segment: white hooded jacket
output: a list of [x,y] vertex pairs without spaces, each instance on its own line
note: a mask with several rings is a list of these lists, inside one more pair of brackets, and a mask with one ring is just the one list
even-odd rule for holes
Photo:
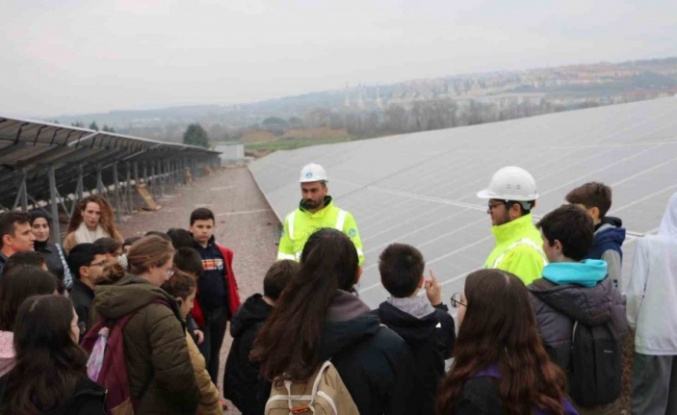
[[635,349],[637,353],[648,355],[677,355],[677,192],[670,198],[657,235],[646,236],[639,240],[627,290],[627,317],[629,325],[635,330]]

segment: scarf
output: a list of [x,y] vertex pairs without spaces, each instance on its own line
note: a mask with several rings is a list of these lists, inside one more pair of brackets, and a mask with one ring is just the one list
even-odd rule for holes
[[95,231],[90,231],[86,226],[83,221],[79,226],[75,232],[76,241],[78,244],[83,243],[92,243],[98,239],[104,237],[110,237],[110,235],[104,230],[100,224],[97,227]]

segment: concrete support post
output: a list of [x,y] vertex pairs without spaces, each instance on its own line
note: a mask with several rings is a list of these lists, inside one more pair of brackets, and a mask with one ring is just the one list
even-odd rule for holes
[[127,210],[130,215],[133,210],[132,202],[133,198],[132,190],[133,190],[132,182],[131,177],[131,171],[132,167],[130,162],[128,160],[126,163],[126,194]]
[[61,243],[61,235],[59,215],[58,202],[58,191],[56,185],[55,167],[52,165],[50,165],[48,171],[48,176],[50,192],[50,201],[52,221],[51,228],[51,232],[52,240],[56,243]]
[[115,197],[116,219],[117,223],[120,223],[121,219],[121,204],[122,192],[120,186],[118,172],[118,166],[117,162],[113,164],[113,173],[114,189]]

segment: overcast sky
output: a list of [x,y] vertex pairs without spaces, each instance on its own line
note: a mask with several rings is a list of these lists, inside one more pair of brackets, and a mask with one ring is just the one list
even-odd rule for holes
[[598,1],[492,0],[389,1],[255,0],[170,1],[166,0],[1,0],[0,11],[0,114],[29,117],[98,112],[121,109],[142,109],[194,104],[227,104],[254,101],[315,91],[342,88],[347,84],[386,84],[405,80],[477,72],[520,69],[571,64],[677,56],[677,0],[602,0]]

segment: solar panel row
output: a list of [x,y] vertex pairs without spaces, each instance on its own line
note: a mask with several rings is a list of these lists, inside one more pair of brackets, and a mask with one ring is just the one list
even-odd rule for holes
[[299,168],[310,162],[320,163],[327,169],[330,180],[329,189],[339,206],[352,212],[358,222],[366,254],[365,270],[360,285],[361,296],[373,307],[388,295],[380,285],[377,267],[378,254],[390,243],[397,241],[416,245],[423,253],[429,267],[435,269],[444,287],[445,298],[462,289],[464,278],[468,272],[481,267],[493,244],[485,202],[476,198],[476,192],[486,186],[493,172],[506,165],[516,165],[526,168],[535,177],[541,197],[533,213],[538,217],[564,203],[564,196],[570,189],[589,181],[600,181],[612,186],[614,198],[610,215],[621,217],[631,236],[625,243],[624,273],[630,269],[633,248],[632,237],[656,230],[669,196],[677,190],[677,99],[672,98],[548,115],[483,125],[305,148],[293,151],[274,153],[250,165],[250,169],[279,219],[297,205],[300,195],[297,179]]

